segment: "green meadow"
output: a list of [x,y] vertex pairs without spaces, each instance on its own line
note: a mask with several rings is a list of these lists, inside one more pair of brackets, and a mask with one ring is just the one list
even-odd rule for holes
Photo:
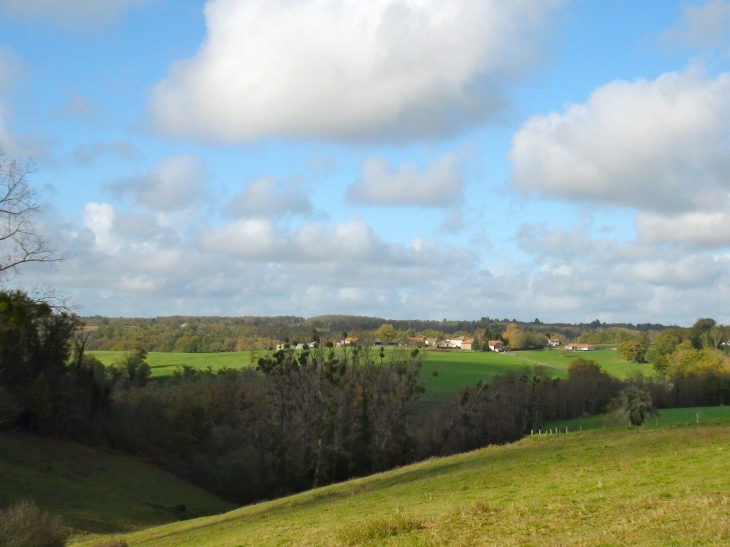
[[[162,378],[172,376],[173,372],[184,365],[190,366],[200,369],[210,368],[215,371],[225,368],[241,368],[250,366],[251,362],[250,352],[197,353],[178,353],[150,352],[145,360],[150,364],[153,378]],[[91,351],[87,353],[92,355],[106,365],[115,364],[126,352],[118,351]]]
[[[730,489],[726,481],[730,473],[730,425],[696,425],[574,432],[568,435],[536,435],[510,445],[491,447],[454,457],[435,459],[389,472],[239,509],[225,514],[160,526],[124,536],[130,547],[357,546],[441,547],[512,546],[721,546],[730,542]],[[78,539],[76,546],[91,547],[95,542]]]
[[[495,375],[538,365],[547,367],[552,375],[559,377],[565,376],[570,361],[578,356],[595,360],[608,372],[622,379],[639,371],[647,376],[654,375],[650,365],[639,365],[623,361],[614,349],[604,349],[591,352],[568,352],[552,349],[548,350],[503,353],[466,351],[429,351],[424,363],[422,376],[426,389],[425,400],[432,400],[481,381],[487,381]],[[151,365],[153,378],[163,379],[172,375],[175,370],[185,365],[201,369],[210,368],[215,371],[225,368],[240,368],[252,365],[250,352],[204,353],[167,353],[153,352],[148,354],[147,361]],[[89,353],[101,360],[104,364],[109,365],[120,359],[124,352],[114,351],[94,351]]]
[[[424,363],[422,376],[426,389],[425,400],[435,399],[470,385],[475,385],[479,380],[488,381],[493,376],[523,369],[526,366],[535,366],[535,364],[505,353],[461,351],[430,351]],[[565,376],[565,371],[554,368],[549,368],[550,373],[555,376]]]
[[130,456],[126,456],[112,451],[92,448],[71,442],[25,435],[0,434],[0,507],[4,507],[20,499],[31,499],[44,509],[62,517],[65,525],[77,531],[100,534],[128,532],[189,518],[220,513],[236,507],[206,491]]
[[[647,418],[643,427],[647,429],[666,426],[681,425],[715,424],[730,423],[730,407],[704,407],[698,408],[659,409],[656,417]],[[567,426],[568,431],[599,429],[623,429],[627,427],[627,423],[617,420],[613,415],[597,415],[578,419],[549,422],[543,426],[543,431],[553,429],[563,432]]]
[[621,358],[616,349],[609,348],[586,352],[566,351],[559,349],[523,351],[511,353],[516,358],[522,360],[529,364],[540,364],[567,371],[570,361],[578,357],[593,360],[599,363],[605,371],[619,378],[625,378],[640,372],[645,376],[652,376],[656,374],[649,364],[638,364],[628,362]]

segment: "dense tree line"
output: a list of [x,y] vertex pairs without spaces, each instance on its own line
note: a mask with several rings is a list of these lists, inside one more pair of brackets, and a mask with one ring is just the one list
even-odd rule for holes
[[666,327],[659,325],[613,326],[596,322],[572,325],[543,323],[538,320],[529,322],[484,317],[477,321],[384,320],[380,318],[333,315],[308,318],[290,316],[270,317],[190,317],[124,318],[86,317],[82,319],[89,333],[88,350],[130,350],[142,345],[147,351],[200,353],[266,349],[285,339],[302,342],[310,342],[313,329],[330,338],[336,338],[343,330],[352,333],[354,337],[378,337],[374,334],[386,324],[394,329],[393,338],[401,339],[418,335],[428,337],[443,338],[460,335],[479,338],[480,341],[499,340],[510,324],[514,324],[523,332],[530,332],[531,336],[552,337],[556,336],[566,341],[578,340],[585,343],[616,344],[634,338],[641,332],[657,333]]

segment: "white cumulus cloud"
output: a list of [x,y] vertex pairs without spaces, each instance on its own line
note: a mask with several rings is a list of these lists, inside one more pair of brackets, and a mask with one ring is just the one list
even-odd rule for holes
[[672,215],[666,215],[651,213],[638,213],[636,220],[636,225],[639,236],[647,241],[660,244],[669,242],[692,243],[707,247],[721,247],[730,246],[730,212],[706,212],[698,211]]
[[118,252],[120,244],[113,232],[115,221],[117,217],[116,213],[112,205],[105,203],[100,203],[90,202],[85,205],[83,217],[83,227],[93,232],[94,249],[103,254],[114,254]]
[[428,253],[425,249],[418,252],[400,245],[389,245],[376,235],[368,225],[359,217],[354,217],[349,221],[331,225],[313,222],[304,224],[293,233],[278,228],[268,219],[242,219],[233,222],[204,236],[201,241],[203,248],[241,258],[272,262],[295,263],[379,263],[388,262],[396,264],[412,261],[414,255]]
[[590,201],[617,206],[675,214],[696,210],[727,210],[730,200],[730,74],[709,78],[696,69],[680,73],[667,73],[654,80],[616,81],[596,89],[585,103],[568,105],[564,112],[535,116],[528,120],[515,135],[509,157],[513,165],[512,182],[516,187],[548,197]]
[[167,77],[154,88],[151,104],[152,117],[160,131],[176,137],[195,137],[213,141],[251,141],[268,137],[335,139],[417,139],[451,133],[487,120],[504,110],[503,83],[525,71],[540,56],[538,44],[552,13],[562,0],[303,0],[288,2],[263,0],[209,0],[204,9],[208,35],[195,57],[174,64]]

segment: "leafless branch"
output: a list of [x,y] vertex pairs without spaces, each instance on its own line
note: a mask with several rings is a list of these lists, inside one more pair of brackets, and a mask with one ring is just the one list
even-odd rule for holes
[[34,219],[41,212],[36,200],[36,192],[27,184],[27,176],[35,170],[31,161],[23,162],[9,158],[0,147],[0,280],[5,279],[12,274],[18,274],[20,266],[30,263],[51,263],[66,259],[66,256],[53,247],[48,240],[39,233]]

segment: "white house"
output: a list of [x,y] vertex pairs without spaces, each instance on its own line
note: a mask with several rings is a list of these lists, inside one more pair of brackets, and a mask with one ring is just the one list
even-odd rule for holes
[[595,351],[595,346],[587,344],[573,343],[575,344],[569,344],[565,345],[565,350],[570,351]]
[[491,351],[499,352],[503,352],[504,350],[504,345],[501,341],[497,341],[491,340],[488,342],[488,346]]
[[548,346],[551,347],[557,347],[561,345],[561,341],[557,339],[550,339],[548,343]]
[[464,337],[455,337],[457,338],[447,339],[446,342],[447,342],[449,347],[453,348],[457,348],[461,349],[464,341]]

